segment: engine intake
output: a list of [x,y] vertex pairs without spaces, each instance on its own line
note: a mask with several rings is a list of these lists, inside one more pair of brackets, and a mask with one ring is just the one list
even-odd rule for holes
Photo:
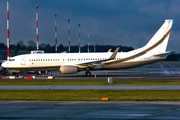
[[62,65],[61,67],[60,65],[60,70],[62,74],[74,74],[78,72],[78,67],[76,66],[66,65]]

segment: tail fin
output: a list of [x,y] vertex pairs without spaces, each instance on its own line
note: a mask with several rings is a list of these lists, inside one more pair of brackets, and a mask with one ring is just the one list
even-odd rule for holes
[[[161,27],[150,40],[146,45],[145,47],[149,47],[155,44],[166,35],[162,43],[157,46],[153,49],[148,52],[149,53],[155,54],[156,53],[164,53],[166,50],[170,34],[170,32],[173,22],[173,20],[165,20],[164,24],[161,26]],[[165,34],[169,34],[167,35]]]

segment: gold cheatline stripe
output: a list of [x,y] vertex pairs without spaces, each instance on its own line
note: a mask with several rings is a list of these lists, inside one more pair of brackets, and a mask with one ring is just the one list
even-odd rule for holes
[[156,47],[160,44],[169,36],[171,29],[171,27],[168,32],[164,35],[165,36],[161,38],[157,43],[150,47],[141,52],[126,58],[122,60],[118,60],[106,63],[104,64],[106,65],[110,65],[111,64],[123,62],[131,59],[136,58],[142,55],[143,55],[149,51]]

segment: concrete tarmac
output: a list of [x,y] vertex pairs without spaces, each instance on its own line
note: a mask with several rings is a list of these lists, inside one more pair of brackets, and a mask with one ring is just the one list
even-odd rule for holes
[[163,120],[179,120],[180,116],[180,102],[89,102],[75,101],[77,102],[70,101],[66,102],[56,101],[47,102],[49,101],[0,101],[0,119],[12,119],[16,120],[21,119],[35,120],[48,119],[58,119],[68,120],[66,119],[75,120],[98,120],[103,119],[107,120],[116,119],[133,119],[138,120],[136,119],[150,120],[154,119]]

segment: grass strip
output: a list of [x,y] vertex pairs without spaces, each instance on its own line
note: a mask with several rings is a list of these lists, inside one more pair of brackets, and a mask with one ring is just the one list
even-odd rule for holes
[[49,90],[51,91],[47,90],[0,90],[0,100],[24,100],[51,101],[99,101],[104,97],[109,98],[110,101],[180,101],[180,90]]
[[[83,80],[60,80],[56,79],[52,80],[42,79],[32,79],[34,80],[21,79],[23,80],[19,79],[10,80],[8,79],[1,79],[0,81],[0,85],[108,85],[107,79]],[[180,80],[160,80],[152,79],[154,80],[148,79],[144,80],[134,79],[124,79],[126,80],[120,79],[114,79],[113,82],[114,83],[109,85],[113,85],[145,85],[180,85]]]

